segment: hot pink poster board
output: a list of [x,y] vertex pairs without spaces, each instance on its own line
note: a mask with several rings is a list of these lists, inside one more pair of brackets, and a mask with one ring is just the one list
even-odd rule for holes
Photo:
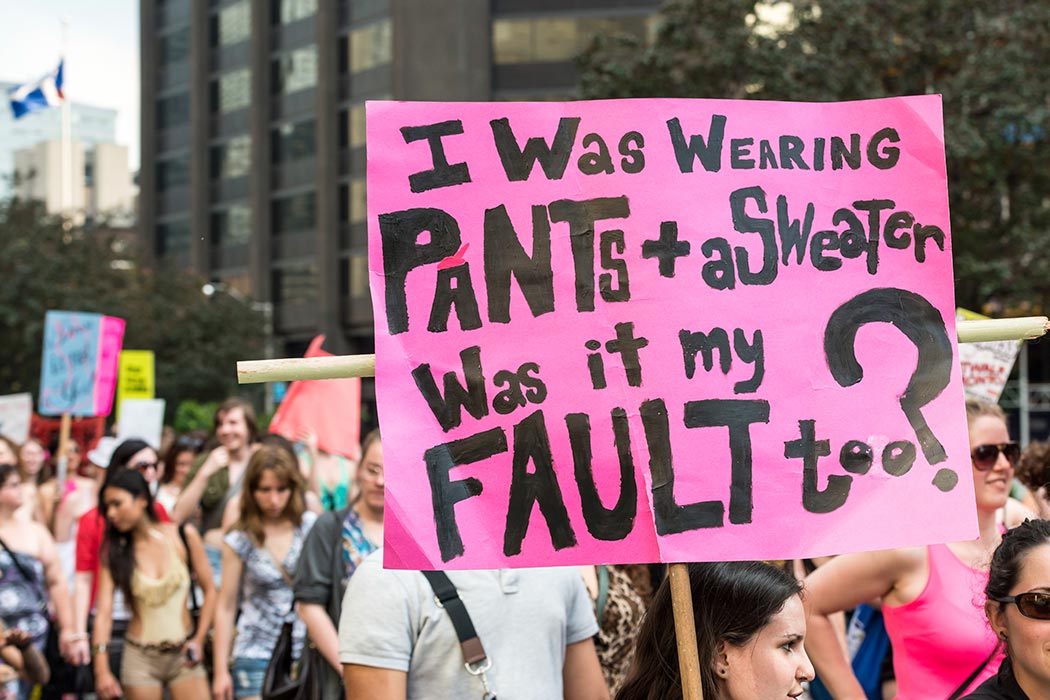
[[976,538],[977,533],[954,319],[950,225],[939,95],[827,104],[668,99],[559,103],[372,103],[367,104],[369,265],[376,326],[377,397],[386,465],[385,565],[394,568],[481,568],[608,563],[780,559]]
[[[361,380],[357,378],[342,379],[299,381],[292,383],[271,422],[270,431],[280,434],[293,441],[301,438],[304,432],[312,432],[317,436],[318,447],[327,452],[343,455],[353,459],[357,458],[360,438]],[[313,339],[304,357],[323,357],[332,355],[321,348],[325,336],[319,335]]]

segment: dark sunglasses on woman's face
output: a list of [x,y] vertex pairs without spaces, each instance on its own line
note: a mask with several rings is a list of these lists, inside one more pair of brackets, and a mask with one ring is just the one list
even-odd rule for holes
[[158,462],[154,461],[152,462],[144,461],[142,462],[138,462],[132,465],[132,469],[137,470],[135,471],[143,472],[149,469],[158,469]]
[[1034,591],[1012,596],[991,599],[1001,603],[1014,603],[1022,615],[1031,619],[1044,620],[1050,620],[1050,593]]
[[975,447],[971,453],[973,464],[979,471],[986,471],[992,469],[997,462],[1000,452],[1004,455],[1011,466],[1015,466],[1021,454],[1021,447],[1016,441],[999,444],[985,444]]

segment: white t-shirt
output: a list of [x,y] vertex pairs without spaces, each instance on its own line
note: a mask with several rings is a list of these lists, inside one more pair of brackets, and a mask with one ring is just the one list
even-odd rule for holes
[[[577,568],[565,568],[446,571],[461,597],[492,665],[486,674],[491,690],[502,700],[546,700],[563,697],[562,671],[567,646],[588,639],[598,632],[592,605]],[[339,627],[339,659],[344,663],[404,671],[408,673],[408,700],[427,698],[482,698],[483,690],[480,680],[467,672],[452,622],[436,601],[431,586],[419,571],[383,570],[381,548],[363,561],[350,580],[344,599]]]

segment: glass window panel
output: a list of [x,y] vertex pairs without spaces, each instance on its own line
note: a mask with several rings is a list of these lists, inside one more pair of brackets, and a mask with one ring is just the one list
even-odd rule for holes
[[315,224],[315,194],[311,191],[274,200],[272,206],[273,230],[274,234],[311,230]]
[[389,19],[383,20],[351,31],[349,45],[351,74],[368,70],[390,62],[392,53],[392,34],[391,23]]
[[158,61],[160,66],[167,66],[188,60],[189,54],[189,28],[185,27],[160,37],[158,52]]
[[366,221],[367,211],[367,205],[366,184],[364,179],[359,178],[351,181],[350,186],[350,219],[351,223],[359,223]]
[[366,114],[365,105],[362,103],[351,106],[349,115],[350,127],[350,143],[351,147],[364,146],[366,138]]
[[250,6],[247,0],[243,1],[220,10],[217,16],[217,38],[219,46],[229,46],[246,40],[250,37],[251,29]]
[[494,63],[499,64],[519,63],[532,61],[533,52],[533,21],[526,19],[498,19],[493,22],[492,37]]
[[292,124],[287,124],[273,130],[272,155],[274,163],[281,163],[293,161],[314,156],[315,150],[315,123],[313,119]]
[[363,20],[375,17],[379,15],[389,15],[389,0],[353,0],[350,4],[350,15],[352,21],[356,21]]
[[250,169],[251,161],[251,142],[249,136],[245,135],[236,137],[224,143],[212,146],[209,169],[210,176],[213,180],[222,179],[231,179],[247,175]]
[[534,38],[534,53],[532,60],[539,62],[551,62],[569,60],[575,57],[577,50],[576,34],[577,28],[576,20],[571,18],[545,18],[536,19],[533,32]]
[[300,303],[311,303],[317,300],[317,267],[312,264],[299,264],[295,265],[285,266],[273,271],[273,286],[274,302],[279,303],[295,304]]
[[190,223],[188,218],[158,224],[156,228],[156,253],[160,257],[174,256],[181,252],[189,251],[190,245]]
[[315,15],[317,8],[317,0],[280,0],[278,8],[278,15],[277,19],[279,23],[287,24]]
[[180,186],[187,185],[189,181],[189,154],[184,154],[157,161],[157,187],[161,191]]
[[222,75],[218,80],[213,82],[213,112],[224,113],[247,107],[250,103],[251,97],[250,70],[245,68]]
[[189,92],[180,93],[161,98],[157,102],[157,114],[158,128],[163,129],[187,123],[189,119]]
[[368,261],[366,253],[352,255],[349,260],[349,270],[350,294],[351,298],[369,297],[368,270]]
[[317,56],[316,47],[310,47],[299,49],[283,54],[274,61],[273,82],[273,94],[289,94],[304,89],[315,86],[317,81]]
[[212,238],[212,246],[217,247],[230,247],[249,243],[251,236],[251,215],[250,208],[245,205],[234,205],[225,210],[213,212],[211,216]]

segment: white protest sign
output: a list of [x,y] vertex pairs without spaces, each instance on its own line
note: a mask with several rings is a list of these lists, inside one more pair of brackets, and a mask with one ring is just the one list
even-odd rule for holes
[[0,434],[20,445],[28,439],[29,435],[32,412],[32,396],[29,392],[4,396],[0,396]]
[[120,405],[120,416],[117,428],[117,436],[118,442],[131,438],[138,438],[144,440],[156,449],[159,449],[163,427],[163,422],[165,403],[164,399],[124,399]]

